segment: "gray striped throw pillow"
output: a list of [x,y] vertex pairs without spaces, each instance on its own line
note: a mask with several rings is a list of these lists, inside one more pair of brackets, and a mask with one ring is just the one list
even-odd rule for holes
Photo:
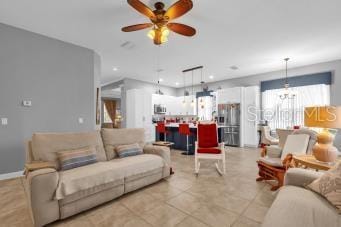
[[97,161],[95,148],[93,147],[85,147],[76,149],[70,150],[68,150],[57,152],[57,155],[59,162],[61,170],[67,170],[87,165],[98,162]]
[[124,145],[120,145],[115,148],[117,153],[120,158],[122,158],[130,156],[139,155],[143,153],[143,151],[139,144],[135,143],[134,144]]

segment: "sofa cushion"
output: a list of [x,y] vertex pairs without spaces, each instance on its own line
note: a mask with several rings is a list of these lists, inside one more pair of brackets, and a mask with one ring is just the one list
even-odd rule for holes
[[120,166],[113,165],[109,162],[99,162],[81,167],[59,172],[59,181],[57,189],[55,198],[58,200],[63,199],[71,195],[85,190],[92,189],[97,187],[101,187],[106,184],[111,183],[111,186],[115,186],[117,185],[124,184],[124,171],[120,171]]
[[144,129],[129,129],[126,128],[122,129],[102,129],[101,132],[103,140],[103,142],[105,150],[108,160],[110,160],[116,157],[117,157],[117,155],[115,151],[116,146],[137,143],[139,144],[141,148],[144,147],[145,143]]
[[63,206],[67,204],[72,203],[80,199],[82,199],[90,196],[103,191],[108,190],[112,188],[119,187],[123,186],[123,181],[121,181],[121,184],[116,184],[119,182],[115,181],[114,182],[110,182],[105,184],[100,185],[87,189],[79,191],[67,196],[60,200],[59,199],[59,203],[62,207]]
[[112,187],[122,184],[126,181],[126,182],[147,176],[159,171],[161,171],[165,164],[163,160],[160,156],[148,154],[143,154],[136,156],[132,156],[120,159],[115,159],[105,162],[101,162],[64,171],[59,172],[59,183],[56,192],[56,200],[66,199],[67,197],[76,193],[82,193],[84,196],[95,191],[98,192],[96,188],[106,190],[106,184],[108,184]]
[[141,178],[145,177],[146,176],[154,174],[159,171],[163,171],[162,170],[165,165],[164,161],[160,156],[149,154],[144,154],[136,156],[132,156],[120,159],[114,159],[109,162],[111,163],[118,167],[120,171],[124,174],[125,182],[127,182]]
[[299,227],[303,226],[316,227],[324,226],[333,227],[337,227],[341,226],[341,215],[338,214],[337,210],[322,197],[311,191],[300,187],[290,186],[284,186],[279,192],[271,207],[265,217],[262,227]]
[[336,165],[336,166],[325,173],[306,187],[318,193],[323,196],[332,204],[337,208],[340,214],[341,214],[341,162]]
[[97,162],[96,153],[96,151],[94,147],[85,147],[83,148],[68,150],[57,152],[57,156],[59,161],[59,163],[61,170],[66,170],[83,166],[91,164]]
[[100,134],[97,130],[92,132],[78,133],[37,133],[33,134],[32,139],[32,151],[34,160],[38,161],[47,161],[54,162],[59,170],[58,160],[57,156],[57,152],[72,149],[76,149],[89,146],[95,147],[96,151],[96,157],[98,161],[107,161],[106,156]]
[[117,146],[115,150],[116,150],[117,154],[120,158],[124,158],[125,157],[139,155],[143,153],[143,151],[139,144],[135,143],[134,144],[122,145]]

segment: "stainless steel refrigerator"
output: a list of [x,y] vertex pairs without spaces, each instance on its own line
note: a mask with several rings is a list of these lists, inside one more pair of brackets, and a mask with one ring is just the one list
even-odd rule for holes
[[225,126],[222,131],[224,134],[222,137],[225,143],[225,145],[230,146],[240,146],[240,103],[234,103],[232,104],[218,104],[218,124],[224,126]]

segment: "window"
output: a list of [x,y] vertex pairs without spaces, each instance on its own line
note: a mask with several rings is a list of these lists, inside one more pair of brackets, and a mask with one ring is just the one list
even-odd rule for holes
[[269,125],[271,129],[282,128],[286,128],[291,127],[296,125],[303,126],[304,124],[304,108],[310,106],[322,106],[330,104],[330,85],[324,84],[317,84],[313,85],[294,87],[290,88],[297,96],[293,99],[289,99],[281,100],[278,95],[285,89],[277,89],[267,90],[262,92],[262,101],[263,119],[268,121]]

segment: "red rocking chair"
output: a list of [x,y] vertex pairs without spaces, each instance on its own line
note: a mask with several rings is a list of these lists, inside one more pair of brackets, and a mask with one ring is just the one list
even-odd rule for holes
[[[225,160],[225,156],[224,143],[218,143],[218,135],[217,124],[213,123],[205,124],[199,123],[197,129],[197,140],[195,143],[195,172],[198,176],[199,173],[200,165],[199,159],[214,159],[219,160],[215,164],[217,170],[219,174],[223,175],[226,171]],[[222,170],[219,166],[220,163],[222,166]]]

